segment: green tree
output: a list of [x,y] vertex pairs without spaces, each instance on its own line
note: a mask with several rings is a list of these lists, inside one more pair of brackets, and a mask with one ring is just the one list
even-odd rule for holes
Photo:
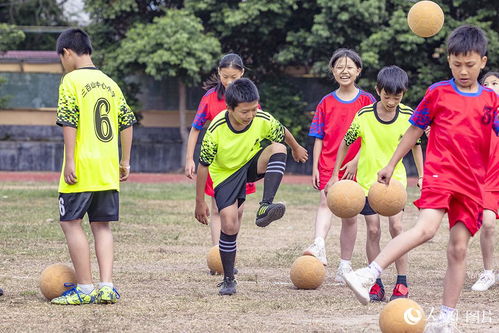
[[217,39],[210,35],[204,33],[201,21],[186,10],[169,9],[164,16],[155,18],[151,24],[137,23],[130,29],[112,56],[113,61],[106,64],[106,68],[108,68],[113,72],[117,71],[131,75],[137,70],[141,69],[156,80],[160,80],[165,77],[178,77],[180,129],[182,142],[181,161],[183,167],[187,139],[186,106],[186,85],[196,84],[200,81],[202,73],[211,70],[216,60],[220,55],[220,44]]
[[[25,37],[24,33],[16,28],[15,26],[9,25],[4,23],[0,23],[0,54],[12,48],[15,48],[17,44],[21,42]],[[0,109],[5,108],[9,99],[9,96],[0,96]],[[6,82],[6,78],[0,77],[0,86]]]

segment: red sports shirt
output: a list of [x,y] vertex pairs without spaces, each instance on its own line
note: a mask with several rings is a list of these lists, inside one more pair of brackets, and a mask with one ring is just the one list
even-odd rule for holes
[[492,135],[491,141],[489,162],[487,174],[485,182],[485,191],[499,191],[499,137]]
[[[318,105],[311,124],[309,135],[323,140],[323,144],[321,154],[319,158],[319,173],[328,170],[333,170],[339,146],[345,135],[356,113],[363,107],[376,102],[375,98],[367,92],[360,90],[354,99],[347,101],[341,100],[337,95],[335,91],[323,97],[321,101]],[[342,165],[344,165],[355,157],[361,147],[359,138],[356,142],[349,146],[348,152]]]
[[439,82],[429,87],[423,99],[414,112],[410,120],[411,124],[423,129],[431,124],[431,133],[428,141],[423,183],[425,187],[437,189],[445,189],[464,194],[478,203],[482,203],[484,184],[489,158],[492,129],[498,130],[497,125],[494,120],[497,116],[497,110],[499,103],[497,95],[490,89],[479,86],[477,93],[466,93],[459,91],[453,79]]
[[201,100],[195,117],[191,126],[199,130],[202,130],[207,121],[211,121],[216,115],[222,111],[227,109],[225,97],[218,99],[217,93],[214,88],[208,90]]

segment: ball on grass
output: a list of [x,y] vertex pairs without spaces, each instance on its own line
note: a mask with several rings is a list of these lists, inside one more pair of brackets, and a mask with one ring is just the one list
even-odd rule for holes
[[211,248],[208,253],[207,258],[207,264],[210,271],[214,272],[217,274],[223,274],[223,267],[221,259],[218,245],[216,245]]
[[324,266],[316,257],[312,256],[305,255],[300,257],[295,260],[291,267],[290,277],[294,285],[299,289],[315,289],[319,287],[323,282],[325,278],[325,270]]
[[408,298],[399,298],[388,303],[381,312],[379,318],[379,325],[382,333],[421,333],[425,330],[426,318],[424,311],[418,303]]
[[400,212],[405,206],[407,198],[407,193],[403,184],[399,181],[392,178],[390,181],[389,185],[382,184],[377,182],[372,185],[368,193],[368,202],[372,209],[382,216],[393,216]]
[[342,180],[337,182],[329,189],[327,197],[327,203],[329,208],[333,214],[341,218],[350,218],[359,214],[362,210],[365,204],[365,192],[359,184],[352,180]]
[[444,21],[444,15],[443,11],[439,5],[432,1],[419,1],[411,7],[408,13],[407,19],[410,29],[417,35],[421,37],[430,37],[438,33],[441,29],[443,25]]
[[54,264],[47,267],[43,270],[41,274],[39,283],[42,294],[49,300],[59,296],[65,291],[72,287],[67,285],[72,285],[76,284],[76,277],[74,269],[66,265],[62,264]]

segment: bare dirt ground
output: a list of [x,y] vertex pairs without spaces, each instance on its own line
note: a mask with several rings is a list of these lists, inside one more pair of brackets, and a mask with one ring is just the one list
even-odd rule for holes
[[[7,179],[0,174],[0,286],[6,293],[0,297],[0,332],[65,332],[70,330],[80,332],[293,332],[379,332],[378,317],[384,304],[360,305],[348,288],[333,283],[339,256],[339,219],[334,219],[327,243],[329,265],[325,283],[315,291],[295,290],[288,275],[290,266],[312,239],[312,227],[319,194],[306,184],[293,184],[289,180],[282,185],[277,199],[287,202],[287,213],[283,219],[263,229],[254,226],[254,216],[262,189],[248,198],[243,224],[238,241],[238,293],[231,297],[219,297],[216,286],[222,277],[208,275],[205,256],[211,245],[208,227],[199,224],[193,219],[194,185],[189,182],[134,182],[123,185],[121,195],[121,221],[114,225],[115,245],[115,266],[114,281],[122,296],[117,305],[55,306],[48,303],[38,291],[38,276],[46,265],[58,262],[70,263],[64,238],[58,222],[56,177],[40,181],[40,176],[28,181],[19,175],[14,179]],[[433,240],[411,252],[409,280],[411,297],[420,304],[428,315],[440,307],[444,272],[446,268],[447,221],[444,222]],[[484,293],[477,293],[470,290],[482,268],[479,239],[475,237],[470,245],[466,285],[459,306],[459,327],[462,332],[499,332],[499,288],[495,287]],[[358,218],[358,236],[353,260],[354,268],[365,265],[365,222]],[[390,267],[382,275],[389,297],[395,278],[394,267]],[[407,228],[415,224],[417,210],[409,203],[406,209],[405,224]],[[383,219],[382,245],[389,240],[387,221]],[[93,259],[94,276],[98,282],[97,262]],[[410,188],[410,198],[415,199],[418,190]],[[298,183],[308,182],[306,177]]]

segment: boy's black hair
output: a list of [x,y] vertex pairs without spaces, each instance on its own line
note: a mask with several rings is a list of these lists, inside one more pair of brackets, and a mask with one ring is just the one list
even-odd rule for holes
[[[225,68],[233,68],[242,71],[245,69],[243,62],[240,56],[234,53],[231,53],[224,55],[220,61],[218,66],[218,70]],[[204,83],[203,87],[206,91],[214,87],[217,94],[219,100],[221,100],[225,93],[225,88],[221,82],[217,72]]]
[[458,55],[462,54],[465,55],[471,52],[477,52],[482,57],[487,55],[487,50],[488,40],[485,33],[481,28],[469,25],[462,25],[451,32],[447,40],[447,49],[448,55]]
[[340,48],[335,51],[332,56],[329,62],[329,69],[332,70],[336,64],[336,62],[340,59],[345,57],[349,58],[354,62],[357,67],[358,68],[362,68],[362,61],[359,55],[353,50],[344,48]]
[[81,29],[77,28],[71,28],[62,32],[57,39],[56,48],[57,53],[61,56],[64,52],[64,49],[69,49],[73,51],[78,55],[92,55],[92,47],[90,39],[87,33]]
[[377,76],[377,82],[376,87],[380,93],[383,88],[387,94],[398,94],[402,92],[406,92],[408,89],[408,76],[406,72],[398,66],[393,65],[382,68],[379,72]]
[[241,103],[248,103],[258,101],[260,97],[256,86],[250,79],[242,78],[235,81],[228,86],[226,90],[225,95],[226,103],[229,108],[233,110]]
[[491,76],[495,76],[495,77],[499,78],[499,72],[490,71],[488,72],[484,75],[480,81],[481,84],[483,85],[486,79]]

